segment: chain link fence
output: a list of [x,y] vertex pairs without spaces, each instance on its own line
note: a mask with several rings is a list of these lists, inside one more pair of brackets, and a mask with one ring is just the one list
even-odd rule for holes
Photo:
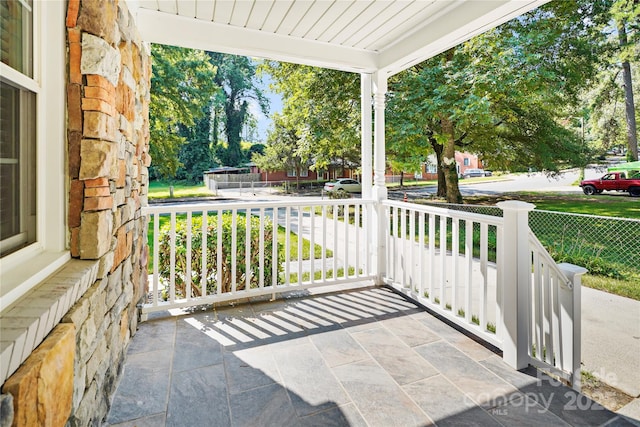
[[[557,262],[567,262],[585,267],[593,274],[616,278],[640,278],[640,220],[627,218],[609,217],[540,210],[535,210],[529,213],[529,226],[541,242]],[[432,202],[422,202],[422,204],[494,216],[502,216],[502,210],[495,206],[451,204]]]

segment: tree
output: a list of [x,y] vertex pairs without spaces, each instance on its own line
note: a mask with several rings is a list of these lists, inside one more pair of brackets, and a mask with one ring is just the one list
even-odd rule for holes
[[[442,147],[438,165],[447,191],[438,191],[445,194],[449,202],[460,203],[454,154],[456,149],[469,150],[482,155],[493,167],[510,168],[526,165],[555,172],[563,164],[583,164],[583,153],[578,136],[561,125],[569,108],[577,104],[580,89],[595,73],[596,53],[588,41],[596,25],[587,19],[595,11],[595,6],[585,0],[578,9],[572,2],[553,2],[428,60],[397,76],[390,83],[389,103],[407,102],[407,106],[390,105],[389,126],[401,128],[389,134],[403,133],[408,139],[391,144],[418,144],[410,152],[424,149],[428,140],[438,155],[438,145]],[[401,125],[408,121],[417,121],[413,126]]]
[[308,159],[302,157],[300,153],[300,140],[296,126],[288,120],[286,116],[277,113],[273,115],[273,127],[269,133],[267,143],[261,154],[257,152],[253,154],[252,160],[259,168],[269,172],[273,172],[283,170],[295,170],[298,182],[302,167],[306,168],[308,163]]
[[[251,58],[247,57],[208,52],[210,62],[218,68],[214,81],[222,90],[216,99],[213,111],[215,115],[213,120],[214,138],[213,142],[218,145],[218,155],[220,162],[227,166],[238,166],[246,161],[241,150],[242,131],[244,126],[250,119],[249,102],[255,102],[265,114],[268,110],[268,102],[259,88],[256,79],[256,67]],[[220,144],[218,130],[221,124],[226,138],[226,147]]]
[[196,120],[202,117],[205,107],[217,90],[214,80],[216,70],[208,60],[204,52],[176,47],[153,44],[152,49],[153,70],[151,82],[150,123],[150,153],[154,162],[152,167],[153,173],[164,179],[174,179],[181,164],[179,157],[180,150],[186,139],[178,133],[181,127],[193,127]]
[[360,77],[356,74],[287,63],[266,62],[261,65],[260,71],[269,74],[273,80],[272,89],[283,96],[283,118],[295,131],[298,139],[296,155],[305,162],[312,162],[312,168],[316,170],[325,170],[330,165],[340,164],[344,167],[358,165],[360,161]]
[[178,171],[178,178],[186,180],[192,183],[202,182],[203,172],[215,166],[211,146],[211,114],[212,102],[204,105],[202,114],[190,128],[182,124],[179,127],[179,135],[186,139],[180,149],[179,159],[182,165]]
[[[638,160],[638,155],[635,99],[633,81],[634,70],[632,64],[637,63],[640,52],[640,2],[636,0],[605,0],[606,9],[601,15],[599,21],[603,38],[599,41],[603,51],[603,58],[598,87],[585,95],[589,108],[593,110],[593,126],[597,133],[598,138],[604,149],[622,142],[627,146],[629,160]],[[618,104],[624,104],[624,109],[618,108]]]

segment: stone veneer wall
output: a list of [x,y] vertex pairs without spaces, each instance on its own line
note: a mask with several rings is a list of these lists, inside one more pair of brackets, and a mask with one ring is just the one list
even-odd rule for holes
[[[94,260],[98,269],[92,268],[87,290],[62,318],[61,322],[3,385],[1,422],[14,425],[99,426],[107,415],[110,397],[115,389],[128,343],[137,328],[137,303],[144,294],[147,284],[146,218],[141,215],[141,205],[146,205],[149,163],[149,112],[151,62],[149,49],[142,42],[124,0],[69,0],[66,20],[68,57],[67,90],[67,121],[68,171],[60,171],[68,177],[69,189],[68,224],[71,257],[83,260]],[[7,408],[13,402],[13,415]]]
[[68,219],[71,253],[74,258],[100,260],[96,282],[74,306],[63,320],[74,324],[77,332],[72,412],[68,422],[70,426],[99,425],[108,412],[109,398],[115,388],[127,345],[137,326],[137,303],[144,293],[147,283],[146,217],[141,216],[141,206],[146,205],[149,163],[149,114],[151,61],[149,49],[141,40],[124,0],[70,0],[67,13],[68,43],[68,159],[70,184]]

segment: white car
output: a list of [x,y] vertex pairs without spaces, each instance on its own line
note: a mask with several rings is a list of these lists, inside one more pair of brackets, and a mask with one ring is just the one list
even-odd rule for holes
[[341,190],[351,193],[361,193],[361,185],[358,181],[348,178],[341,178],[333,182],[329,182],[325,184],[324,189],[325,191],[330,192]]
[[493,174],[489,171],[485,171],[484,169],[468,169],[462,173],[462,178],[477,177],[491,176]]

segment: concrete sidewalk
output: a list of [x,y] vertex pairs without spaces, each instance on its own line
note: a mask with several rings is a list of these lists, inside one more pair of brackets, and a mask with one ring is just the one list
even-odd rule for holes
[[640,301],[622,297],[582,286],[582,352],[583,370],[589,372],[605,383],[635,398],[632,402],[616,412],[636,420],[640,426]]

